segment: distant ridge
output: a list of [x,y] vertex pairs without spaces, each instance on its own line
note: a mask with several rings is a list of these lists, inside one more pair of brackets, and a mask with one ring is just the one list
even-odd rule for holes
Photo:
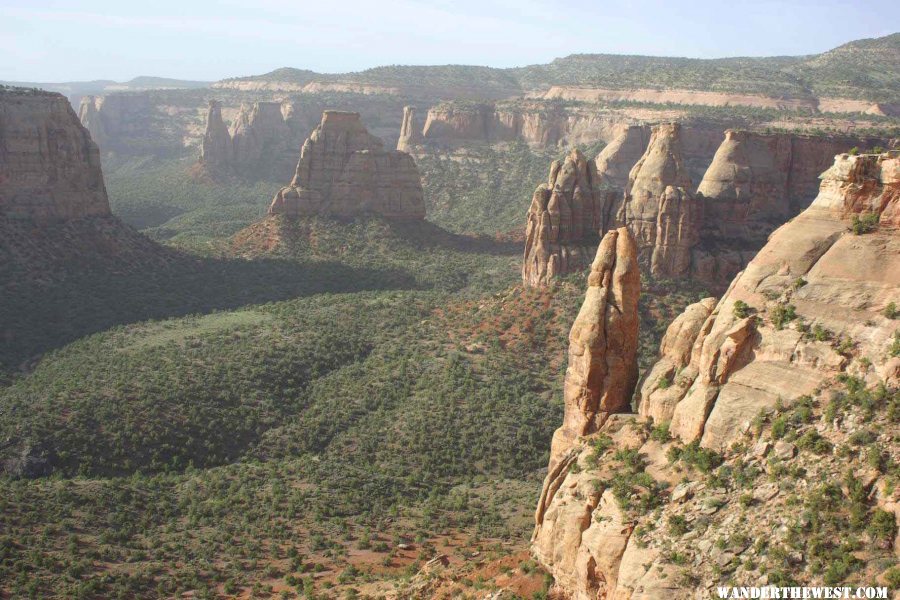
[[370,86],[375,89],[382,88],[464,87],[481,89],[485,98],[547,90],[554,86],[600,87],[607,89],[631,89],[640,88],[697,90],[760,95],[789,98],[833,97],[880,102],[895,102],[900,92],[900,32],[879,38],[856,40],[819,54],[801,56],[743,57],[705,59],[597,54],[573,54],[548,63],[508,69],[461,65],[419,66],[405,65],[382,66],[351,73],[323,74],[307,70],[284,67],[265,74],[225,79],[212,85],[218,88],[234,88],[278,84],[288,89],[305,86],[334,89],[350,86]]

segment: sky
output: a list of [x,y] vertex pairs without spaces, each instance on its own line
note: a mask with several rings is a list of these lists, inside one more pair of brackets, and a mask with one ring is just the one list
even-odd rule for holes
[[388,64],[469,64],[505,67],[542,63],[576,52],[699,57],[795,55],[818,53],[855,39],[877,37],[900,31],[900,3],[895,0],[756,0],[592,0],[428,0],[256,0],[252,1],[164,0],[84,0],[80,1],[0,0],[0,80],[50,82],[108,79],[122,81],[141,75],[207,80],[263,73],[285,66],[338,74]]

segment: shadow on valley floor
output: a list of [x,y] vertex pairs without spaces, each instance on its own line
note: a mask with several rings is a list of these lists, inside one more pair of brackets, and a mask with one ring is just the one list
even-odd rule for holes
[[314,294],[416,288],[415,278],[403,269],[353,266],[331,261],[301,262],[283,259],[197,258],[176,254],[174,261],[167,264],[155,264],[121,274],[101,269],[87,269],[69,272],[62,280],[45,281],[14,277],[12,273],[3,273],[3,280],[8,282],[0,296],[0,372],[27,369],[40,354],[84,336],[120,324],[222,310],[295,298]]

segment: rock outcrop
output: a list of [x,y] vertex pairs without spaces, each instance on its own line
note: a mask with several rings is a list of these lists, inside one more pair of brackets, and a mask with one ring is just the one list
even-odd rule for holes
[[638,375],[637,368],[638,302],[640,294],[640,279],[635,242],[626,228],[619,228],[606,233],[600,243],[590,271],[585,299],[569,335],[569,363],[566,373],[564,393],[565,411],[564,424],[554,433],[550,463],[552,469],[577,438],[597,431],[612,413],[628,412]]
[[103,152],[126,149],[130,151],[147,151],[145,138],[153,137],[159,133],[154,131],[159,125],[154,119],[161,116],[154,114],[154,106],[150,95],[142,93],[116,93],[103,96],[87,96],[82,98],[79,108],[79,119],[91,134],[92,138]]
[[692,248],[697,245],[703,218],[702,203],[693,195],[691,180],[683,161],[680,124],[662,124],[654,127],[646,151],[631,170],[619,219],[633,232],[640,251],[640,261],[655,278],[687,277],[690,273]]
[[580,271],[588,265],[599,236],[611,226],[616,198],[615,191],[605,184],[590,162],[576,148],[561,161],[554,161],[551,165],[548,181],[539,185],[534,193],[527,217],[525,251],[522,274],[524,284],[535,287],[547,285],[554,277],[567,273]]
[[[731,442],[759,410],[771,409],[780,397],[784,402],[814,391],[820,382],[840,370],[846,360],[827,343],[812,339],[803,330],[813,323],[839,337],[858,340],[858,351],[874,355],[882,354],[892,332],[867,326],[890,301],[900,284],[900,240],[897,235],[897,207],[900,202],[899,158],[889,155],[839,156],[823,177],[819,196],[805,212],[777,230],[732,286],[695,337],[691,359],[671,393],[660,395],[655,392],[666,369],[657,365],[642,388],[641,413],[672,423],[671,431],[685,441],[701,440],[703,446],[720,449]],[[885,230],[858,236],[848,231],[849,220],[862,214],[876,215]]]
[[[716,304],[710,297],[690,307],[669,326],[660,349],[660,359],[643,381],[636,415],[613,414],[596,427],[585,426],[593,412],[572,422],[568,434],[554,436],[549,469],[537,509],[532,553],[553,574],[560,596],[576,600],[603,598],[692,598],[722,583],[723,572],[731,585],[764,585],[786,576],[802,585],[821,585],[830,550],[821,546],[823,519],[837,518],[850,504],[861,525],[847,534],[872,551],[861,555],[848,570],[825,573],[825,582],[847,582],[858,573],[880,581],[900,546],[895,527],[865,528],[865,522],[900,520],[900,497],[871,457],[851,447],[865,437],[884,455],[896,456],[896,442],[891,435],[874,435],[894,419],[885,403],[896,402],[899,370],[894,302],[900,285],[900,153],[838,157],[823,177],[818,198],[798,216],[778,229]],[[835,496],[831,504],[820,502],[826,492]],[[566,423],[570,422],[570,402],[566,403]]]
[[0,90],[0,217],[41,222],[70,220],[82,217],[109,216],[110,210],[101,169],[99,152],[89,133],[81,124],[64,95],[12,88]]
[[397,145],[397,150],[403,152],[409,152],[415,147],[423,142],[424,138],[422,131],[415,114],[416,110],[415,106],[405,106],[403,110],[403,115],[399,138]]
[[269,213],[293,216],[318,215],[349,216],[371,214],[400,219],[423,219],[425,215],[423,193],[419,173],[411,156],[402,152],[385,150],[380,139],[370,134],[363,124],[358,113],[325,111],[320,124],[304,143],[292,183],[277,193],[270,206]]
[[615,187],[622,190],[626,188],[631,170],[643,155],[650,139],[650,128],[645,126],[633,125],[624,128],[619,135],[603,148],[594,161],[598,172]]
[[296,150],[303,138],[301,131],[308,131],[303,115],[298,115],[292,102],[254,102],[250,104],[242,104],[229,130],[222,119],[221,102],[211,99],[207,115],[206,124],[201,147],[200,164],[208,174],[221,175],[236,175],[252,178],[270,178],[283,177],[290,173],[296,163]]
[[[111,214],[100,162],[99,150],[63,95],[21,88],[0,88],[0,297],[11,300],[31,286],[44,289],[81,271],[120,273],[142,266],[165,262],[171,257],[153,242],[125,225]],[[17,345],[16,332],[27,328],[20,315],[8,314],[0,318],[0,339]],[[6,286],[13,290],[8,296]]]
[[492,104],[478,103],[441,103],[428,110],[423,131],[423,139],[432,145],[452,147],[474,142],[503,142],[522,141],[535,146],[547,147],[613,140],[630,119],[619,114],[599,113],[595,110],[566,109],[544,103],[521,102]]
[[257,167],[264,157],[271,159],[276,155],[274,145],[286,149],[292,133],[282,112],[283,104],[278,102],[255,102],[251,105],[242,104],[231,130],[231,135],[235,164],[247,168]]
[[231,136],[222,118],[220,101],[210,99],[206,119],[206,126],[201,146],[200,162],[208,169],[212,171],[220,171],[230,169],[234,161],[234,154]]

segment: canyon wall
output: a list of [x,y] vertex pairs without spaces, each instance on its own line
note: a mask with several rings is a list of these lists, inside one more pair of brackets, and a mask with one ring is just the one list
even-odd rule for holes
[[800,110],[825,113],[858,113],[878,115],[891,115],[896,107],[892,104],[853,99],[825,97],[819,98],[811,96],[795,98],[775,97],[758,94],[748,94],[680,89],[610,89],[595,87],[553,86],[548,90],[531,94],[532,97],[548,100],[569,100],[589,102],[631,102],[655,104],[691,105],[719,107],[740,106],[767,109],[795,111]]
[[101,169],[99,152],[89,133],[80,123],[65,97],[59,94],[13,89],[0,90],[0,216],[10,219],[25,219],[35,221],[55,221],[109,215],[110,211]]
[[[136,265],[169,260],[167,255],[154,243],[123,224],[111,214],[97,146],[63,95],[20,88],[1,88],[0,93],[0,289],[12,285],[18,293],[30,285],[46,286],[57,280],[72,276],[80,270],[121,272]],[[0,318],[0,338],[16,343],[13,322]]]
[[574,108],[566,108],[540,103],[510,104],[443,103],[432,107],[428,111],[422,133],[423,141],[433,145],[451,148],[473,142],[487,143],[521,141],[538,146],[571,145],[611,140],[631,121],[622,115],[605,111]]
[[[717,131],[672,123],[653,126],[633,125],[625,128],[593,160],[595,179],[604,183],[606,203],[618,207],[614,218],[605,220],[604,228],[591,233],[601,234],[611,227],[626,225],[636,237],[642,267],[656,279],[693,278],[721,289],[763,245],[772,231],[809,205],[818,187],[819,173],[828,168],[834,156],[847,148],[854,138],[809,136],[726,130],[709,163],[703,158],[710,150]],[[525,285],[544,285],[550,277],[548,269],[535,270],[534,262],[528,263],[531,244],[526,247],[526,269],[522,272]],[[577,261],[570,261],[570,267],[552,271],[555,275],[579,269]],[[699,180],[695,175],[701,165],[706,165]],[[526,237],[534,219],[530,210]],[[542,272],[541,277],[530,277],[529,272]],[[619,190],[618,200],[612,190]]]
[[292,216],[327,215],[343,217],[370,214],[399,219],[425,219],[425,210],[420,175],[411,156],[402,152],[385,150],[382,141],[368,132],[357,113],[324,111],[320,124],[303,145],[292,183],[278,192],[272,202],[269,213]]
[[164,144],[179,144],[181,138],[172,131],[163,132],[163,128],[173,130],[174,114],[164,115],[157,112],[152,95],[143,93],[125,93],[102,96],[86,96],[82,98],[79,108],[79,117],[82,123],[90,132],[93,139],[103,152],[115,151],[119,152],[156,151]]
[[[865,524],[883,518],[900,522],[900,494],[860,451],[839,452],[865,433],[890,455],[897,451],[893,436],[870,433],[892,425],[890,413],[883,404],[857,404],[846,397],[891,398],[900,383],[900,357],[896,357],[896,311],[891,311],[900,283],[900,154],[838,156],[823,177],[818,198],[801,214],[779,228],[717,303],[710,297],[688,307],[668,328],[660,349],[660,359],[645,378],[638,395],[636,413],[611,412],[596,427],[596,404],[566,401],[565,432],[554,437],[549,467],[537,509],[531,552],[555,577],[554,593],[571,600],[715,597],[715,585],[832,584],[856,577],[879,582],[900,549],[896,528],[867,529]],[[831,556],[822,544],[823,523],[851,504],[862,525],[845,530],[844,537],[869,550],[846,571],[824,570]],[[604,350],[588,352],[572,330],[569,370],[579,370],[586,355],[603,362]],[[629,389],[633,375],[626,371],[611,382],[603,375],[603,388]],[[579,320],[587,310],[604,324],[589,289]],[[833,489],[836,505],[819,502],[824,488]]]

